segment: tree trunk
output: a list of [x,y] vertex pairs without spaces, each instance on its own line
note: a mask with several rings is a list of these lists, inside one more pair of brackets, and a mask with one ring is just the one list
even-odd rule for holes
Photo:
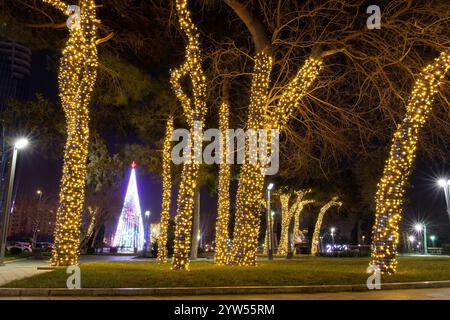
[[194,207],[193,218],[192,239],[190,257],[191,260],[196,260],[198,256],[199,238],[200,232],[200,189],[197,185],[194,196]]
[[255,46],[256,52],[261,52],[267,49],[269,49],[270,45],[265,29],[261,21],[256,18],[243,4],[236,0],[224,0],[225,3],[236,13],[246,26],[252,36],[253,41]]

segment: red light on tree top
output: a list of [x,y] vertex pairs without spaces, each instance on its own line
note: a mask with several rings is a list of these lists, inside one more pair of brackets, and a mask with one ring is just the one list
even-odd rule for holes
[[135,168],[137,164],[136,165],[136,161],[133,160],[131,164],[131,167],[134,169]]

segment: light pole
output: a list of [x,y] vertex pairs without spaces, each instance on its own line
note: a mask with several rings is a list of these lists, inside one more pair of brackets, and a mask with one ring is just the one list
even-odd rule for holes
[[149,252],[149,256],[151,256],[151,238],[150,229],[149,218],[151,213],[148,209],[146,212],[145,210],[145,217],[146,235],[146,239],[145,246],[144,255],[146,258]]
[[439,179],[437,183],[440,187],[444,189],[445,198],[446,202],[447,212],[450,220],[450,180],[444,179]]
[[336,229],[333,227],[329,230],[331,231],[332,243],[334,249],[335,241],[334,237]]
[[436,246],[435,245],[435,242],[436,236],[432,235],[431,234],[430,239],[432,242],[432,247]]
[[268,253],[268,260],[273,260],[273,249],[274,245],[273,236],[273,226],[272,221],[273,217],[271,213],[271,190],[273,189],[274,185],[273,183],[269,183],[267,187],[267,228],[268,244],[269,246],[267,251]]
[[417,223],[415,226],[415,230],[420,234],[423,230],[423,244],[424,250],[423,248],[424,255],[426,255],[428,254],[427,241],[427,231],[426,224],[424,223]]
[[13,190],[15,173],[18,151],[26,147],[29,143],[26,138],[20,138],[16,140],[13,146],[13,153],[12,158],[9,178],[8,182],[8,186],[6,198],[5,208],[3,211],[3,216],[2,223],[0,231],[0,266],[4,265],[4,259],[6,247],[9,220],[12,209],[12,194]]
[[415,237],[411,235],[410,234],[409,238],[408,238],[411,244],[411,249],[413,252],[414,248]]
[[32,243],[32,247],[33,251],[36,247],[37,237],[39,231],[40,217],[40,210],[42,194],[42,190],[38,189],[36,192],[37,196],[38,196],[37,213],[37,218],[35,222],[33,233]]

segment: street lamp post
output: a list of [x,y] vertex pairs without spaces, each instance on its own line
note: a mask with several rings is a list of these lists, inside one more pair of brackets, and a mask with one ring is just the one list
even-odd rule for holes
[[268,246],[269,246],[267,251],[268,253],[268,260],[273,260],[273,249],[274,245],[273,236],[273,226],[272,221],[273,217],[271,213],[271,190],[273,189],[274,185],[273,183],[269,183],[267,187],[267,226],[266,230],[268,239]]
[[12,196],[14,181],[17,158],[18,154],[18,150],[25,148],[28,144],[28,140],[25,138],[20,138],[14,143],[13,150],[10,172],[9,176],[7,193],[6,198],[5,208],[3,211],[3,216],[2,223],[0,231],[0,266],[4,265],[4,259],[6,248],[8,229],[9,220],[12,209]]
[[435,245],[435,242],[436,236],[432,235],[431,234],[430,239],[432,242],[432,247],[436,246]]
[[423,249],[424,255],[426,255],[428,254],[427,241],[427,228],[425,223],[419,223],[415,225],[415,227],[416,231],[420,234],[423,230]]
[[34,250],[36,247],[37,238],[39,230],[40,216],[40,211],[42,195],[42,190],[38,189],[36,192],[37,196],[38,196],[37,213],[37,218],[35,222],[33,233],[32,244],[32,249]]
[[446,202],[447,213],[450,220],[450,180],[444,179],[439,179],[438,182],[437,182],[440,187],[444,189],[444,193]]
[[144,250],[144,257],[151,256],[151,238],[150,229],[149,218],[151,213],[148,209],[146,212],[145,210],[145,220],[146,238]]
[[334,237],[336,229],[333,227],[329,230],[331,231],[332,242],[333,248],[335,244],[335,239]]
[[411,235],[412,236],[409,236],[408,240],[410,241],[411,245],[411,250],[414,251],[414,247],[415,237]]

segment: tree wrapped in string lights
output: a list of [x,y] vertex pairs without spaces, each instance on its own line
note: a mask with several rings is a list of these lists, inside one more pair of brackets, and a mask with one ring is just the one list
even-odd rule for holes
[[403,212],[403,198],[415,157],[420,130],[425,123],[432,109],[432,104],[439,87],[450,67],[450,48],[443,52],[430,64],[425,67],[419,75],[416,81],[407,105],[406,114],[403,120],[398,126],[394,134],[389,156],[385,165],[383,175],[378,185],[375,199],[376,205],[376,213],[372,241],[372,257],[370,265],[379,267],[381,272],[387,274],[395,273],[397,265],[397,247],[399,240],[399,225]]
[[291,193],[280,194],[281,214],[281,235],[277,253],[281,255],[286,255],[288,250],[289,234],[289,227],[294,210],[296,205],[294,204],[289,207],[289,203],[291,199]]
[[[290,194],[284,194],[280,195],[280,199],[282,211],[281,235],[278,250],[278,254],[283,255],[287,255],[289,248],[289,233],[290,227],[293,217],[299,216],[305,205],[310,203],[314,200],[305,200],[303,199],[306,194],[311,192],[311,189],[305,190],[295,191],[295,202],[289,207]],[[296,236],[295,232],[299,229],[299,225],[295,226],[294,222],[294,236]],[[297,218],[296,221],[300,221]]]
[[[283,91],[277,103],[272,106],[267,106],[270,73],[272,69],[272,58],[266,51],[256,54],[252,86],[248,120],[247,124],[249,128],[272,130],[282,130],[293,115],[295,109],[299,107],[300,101],[317,77],[322,66],[322,60],[314,58],[309,58]],[[240,174],[236,206],[236,221],[232,252],[232,263],[239,265],[252,266],[256,265],[257,240],[260,226],[260,200],[263,196],[264,178],[264,165],[260,162],[255,163],[247,163],[243,165]],[[248,158],[255,155],[247,155]]]
[[98,62],[97,57],[97,45],[101,40],[97,40],[97,31],[96,6],[94,0],[79,0],[79,6],[69,6],[60,0],[41,0],[57,9],[62,13],[69,16],[67,23],[69,30],[69,36],[64,47],[60,61],[58,79],[60,100],[66,119],[67,138],[64,151],[63,173],[61,182],[54,238],[54,243],[51,262],[52,266],[66,266],[76,264],[79,256],[81,221],[85,197],[86,163],[88,154],[89,136],[89,114],[88,107],[96,79]]
[[231,168],[227,161],[228,151],[228,143],[229,137],[228,133],[229,125],[229,112],[228,89],[228,84],[224,84],[223,100],[220,107],[219,114],[219,129],[222,134],[220,145],[221,160],[219,168],[218,197],[218,208],[215,232],[215,251],[214,262],[219,265],[223,265],[227,263],[228,255],[228,249],[229,231],[228,231],[230,215],[230,178]]
[[319,243],[320,232],[324,216],[328,209],[329,209],[334,206],[336,206],[340,207],[342,204],[342,202],[338,201],[338,197],[334,196],[328,203],[321,207],[316,223],[313,235],[311,247],[311,255],[313,256],[317,256]]
[[[186,48],[184,64],[171,72],[171,84],[176,95],[182,106],[185,116],[186,116],[191,138],[189,142],[190,149],[183,165],[180,185],[177,203],[177,214],[175,218],[176,227],[175,232],[173,261],[172,262],[172,269],[177,270],[189,270],[189,255],[191,240],[192,218],[194,207],[194,195],[197,182],[200,163],[202,140],[201,134],[204,118],[207,111],[206,104],[206,79],[201,64],[201,54],[199,44],[199,33],[191,18],[188,6],[187,0],[176,0],[176,9],[180,26],[188,41]],[[183,91],[181,83],[182,79],[187,76],[190,78],[192,83],[192,99]]]
[[[299,202],[295,212],[294,215],[293,239],[298,239],[300,234],[300,220],[301,214],[305,206],[310,204],[315,203],[315,200],[311,199],[307,200],[303,200]],[[294,244],[295,243],[292,243],[292,247]]]
[[174,129],[173,118],[171,115],[167,121],[162,153],[162,183],[163,187],[162,204],[162,209],[160,221],[160,233],[158,239],[158,247],[157,262],[162,263],[167,262],[168,257],[167,248],[168,232],[170,216],[171,192],[172,188],[171,165],[171,157],[172,137]]

